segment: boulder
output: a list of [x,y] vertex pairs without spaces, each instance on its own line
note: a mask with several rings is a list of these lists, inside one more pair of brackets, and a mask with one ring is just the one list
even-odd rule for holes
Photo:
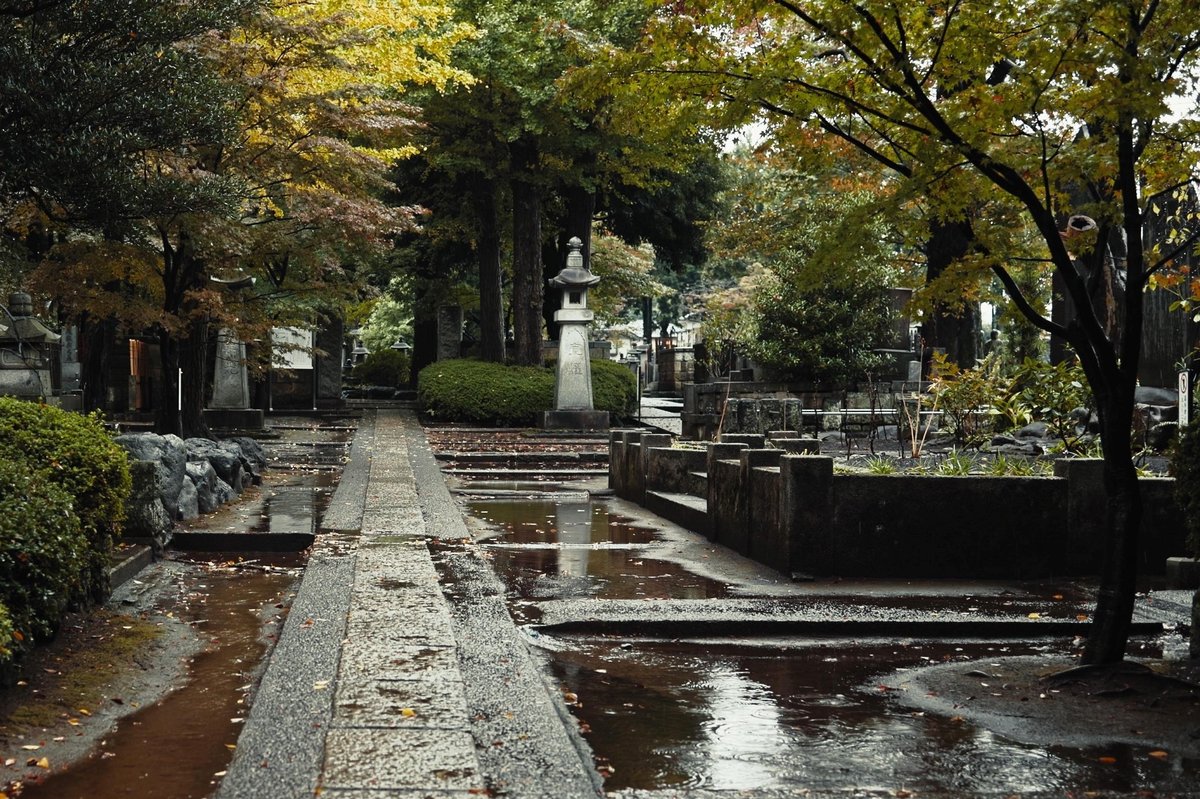
[[1136,386],[1135,391],[1135,403],[1144,405],[1163,406],[1178,406],[1178,394],[1175,390],[1163,388],[1144,386]]
[[160,436],[153,433],[132,433],[118,436],[114,439],[130,456],[132,460],[151,461],[155,463],[155,479],[158,493],[165,510],[171,519],[179,518],[179,497],[185,481],[185,465],[188,459],[187,449],[182,440],[174,435]]
[[185,441],[189,461],[206,461],[211,464],[218,477],[231,487],[241,488],[243,468],[241,454],[224,449],[213,440],[200,438],[190,438]]
[[164,505],[158,490],[157,481],[158,462],[149,460],[133,460],[130,465],[132,488],[126,507],[126,516],[123,527],[125,536],[130,538],[149,539],[153,549],[160,553],[165,547],[173,522]]
[[179,497],[179,518],[183,520],[190,520],[196,518],[200,515],[198,500],[198,492],[195,486],[190,479],[185,479]]
[[260,484],[262,479],[262,465],[246,453],[246,448],[239,440],[227,439],[218,442],[218,447],[223,450],[235,455],[239,458],[242,466],[241,485],[234,486],[240,491],[251,484]]
[[187,475],[196,492],[196,500],[199,513],[210,513],[218,507],[223,500],[219,500],[217,493],[218,476],[213,466],[208,460],[203,461],[192,461],[187,464]]
[[1049,429],[1047,424],[1043,422],[1034,422],[1020,428],[1014,433],[1014,437],[1019,440],[1034,439],[1045,439],[1049,434]]

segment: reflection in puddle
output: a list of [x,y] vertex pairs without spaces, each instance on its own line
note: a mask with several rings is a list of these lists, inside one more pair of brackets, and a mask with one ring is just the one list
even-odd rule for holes
[[525,500],[515,501],[475,501],[468,503],[468,512],[498,532],[498,536],[485,542],[491,553],[495,570],[508,586],[510,594],[522,599],[545,599],[594,596],[612,599],[649,598],[708,598],[728,596],[728,584],[691,573],[678,564],[654,558],[654,545],[660,540],[657,532],[609,514],[604,503],[580,501]]
[[270,561],[282,565],[279,571],[219,569],[210,573],[199,571],[181,580],[188,589],[170,611],[197,627],[212,644],[192,661],[187,684],[158,703],[120,721],[114,731],[101,742],[102,752],[93,753],[88,759],[37,784],[27,784],[22,796],[42,799],[191,799],[211,795],[229,761],[246,710],[243,697],[265,647],[261,617],[264,611],[279,604],[298,576],[293,555]]
[[1097,752],[1066,748],[1046,748],[1013,743],[961,721],[896,710],[872,679],[895,669],[941,660],[1033,653],[1029,645],[945,644],[812,645],[804,648],[693,642],[689,644],[639,641],[632,645],[598,641],[554,654],[553,670],[565,689],[579,696],[574,710],[600,763],[611,766],[605,789],[691,787],[724,790],[782,789],[938,792],[945,795],[1013,794],[1028,791],[1057,791],[1085,785],[1100,790],[1190,790],[1192,779],[1171,766],[1143,756],[1123,759],[1140,765],[1123,770],[1099,765]]

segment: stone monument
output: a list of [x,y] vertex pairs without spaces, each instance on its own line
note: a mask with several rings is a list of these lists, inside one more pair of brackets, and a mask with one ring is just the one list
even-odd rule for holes
[[[217,335],[211,399],[203,413],[207,425],[219,429],[260,430],[264,428],[264,411],[251,407],[249,385],[246,366],[246,346],[230,328],[221,327]],[[252,285],[252,278],[245,277],[232,280],[211,278],[212,282],[220,285],[228,291],[235,291]]]
[[32,297],[27,293],[18,291],[11,294],[8,309],[0,308],[0,394],[36,400],[51,398],[52,386],[50,370],[54,351],[62,337],[48,328],[33,315]]
[[595,315],[587,307],[587,289],[599,282],[600,278],[592,274],[584,264],[581,239],[573,238],[568,243],[570,250],[565,268],[548,283],[562,291],[562,306],[553,316],[560,326],[558,355],[555,385],[555,409],[543,413],[542,429],[607,429],[609,425],[609,412],[594,410],[591,376],[588,325]]

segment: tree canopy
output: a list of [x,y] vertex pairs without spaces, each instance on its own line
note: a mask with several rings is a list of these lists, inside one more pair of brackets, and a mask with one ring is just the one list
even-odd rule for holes
[[[1070,342],[1088,378],[1100,415],[1111,533],[1110,554],[1084,658],[1094,663],[1122,659],[1132,612],[1141,509],[1130,436],[1143,316],[1143,291],[1196,240],[1155,243],[1144,240],[1143,221],[1150,204],[1194,177],[1198,141],[1197,114],[1173,115],[1171,97],[1194,92],[1200,66],[1200,37],[1190,5],[1180,0],[1069,0],[1046,2],[910,4],[887,0],[826,0],[802,4],[784,0],[715,0],[662,5],[640,55],[625,62],[645,92],[689,91],[708,98],[734,119],[766,114],[780,128],[801,128],[842,141],[890,170],[906,191],[929,206],[931,224],[957,223],[970,227],[970,244],[954,259],[967,270],[990,270],[1033,324]],[[1025,298],[1007,265],[1009,232],[1021,221],[1038,233],[1042,263],[1059,279],[1074,311],[1068,320],[1052,320]]]

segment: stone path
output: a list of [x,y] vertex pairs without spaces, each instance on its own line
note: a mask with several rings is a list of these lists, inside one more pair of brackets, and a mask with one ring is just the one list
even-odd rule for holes
[[227,799],[327,796],[363,799],[433,797],[460,799],[499,790],[512,797],[584,797],[601,795],[590,761],[559,716],[558,705],[507,615],[502,594],[482,559],[472,564],[470,553],[456,555],[456,604],[446,601],[430,551],[438,539],[461,540],[470,537],[412,412],[382,409],[361,424],[323,526],[334,531],[319,537],[284,629],[266,670],[232,764],[216,796]]

